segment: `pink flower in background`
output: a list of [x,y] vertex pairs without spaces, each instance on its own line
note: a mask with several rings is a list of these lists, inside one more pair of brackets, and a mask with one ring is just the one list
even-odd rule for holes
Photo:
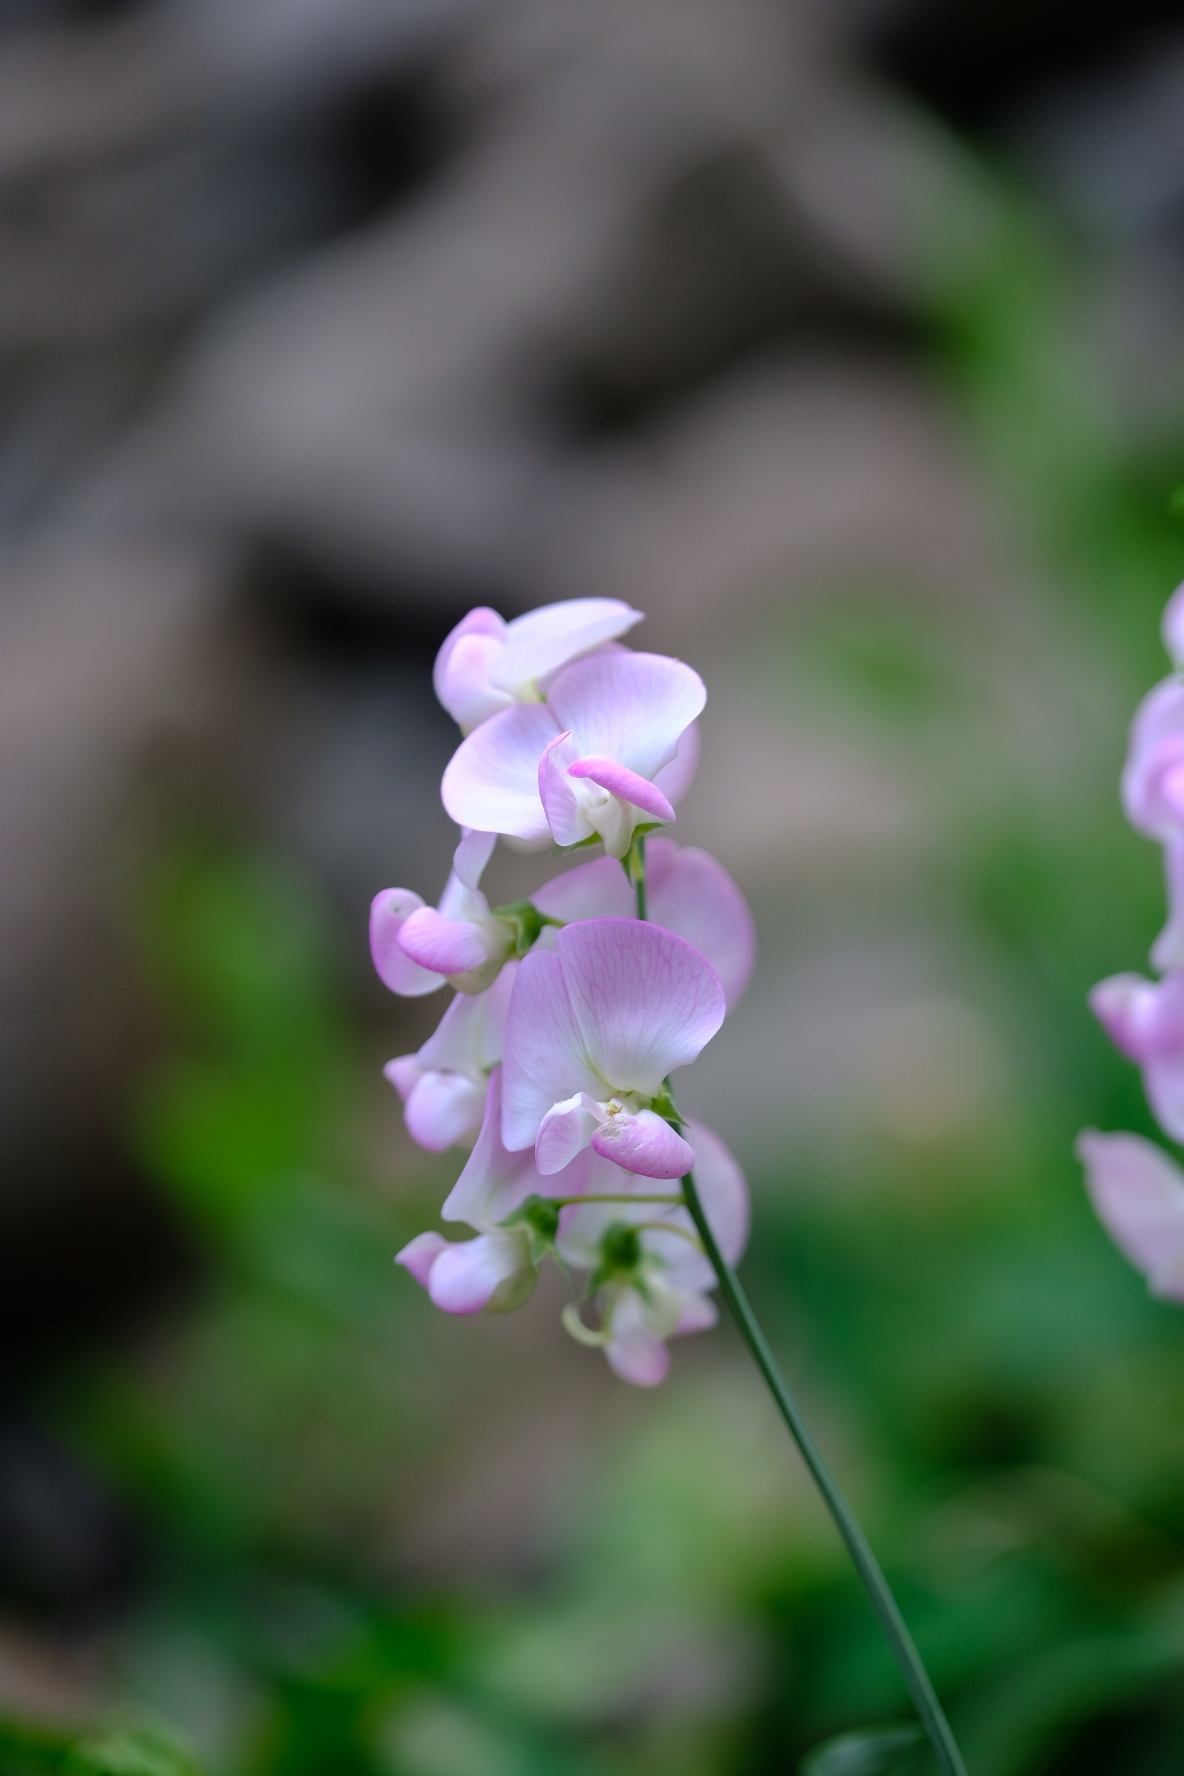
[[1184,669],[1184,583],[1176,588],[1166,604],[1161,623],[1161,632],[1165,647],[1176,669]]
[[485,991],[513,951],[513,931],[493,915],[479,887],[481,875],[497,840],[493,833],[467,832],[455,851],[453,868],[437,909],[426,906],[419,894],[400,888],[382,890],[371,903],[370,944],[376,971],[389,989],[403,996],[421,996],[449,983],[466,994]]
[[726,998],[716,973],[691,944],[660,927],[634,920],[601,918],[565,927],[557,936],[555,951],[534,950],[519,966],[507,1019],[503,1092],[503,1139],[510,1152],[534,1145],[537,1168],[546,1177],[560,1170],[587,1144],[630,1172],[661,1179],[681,1178],[694,1165],[693,1149],[653,1107],[668,1073],[694,1059],[723,1023]]
[[[700,1247],[686,1209],[641,1201],[635,1204],[589,1202],[564,1209],[556,1249],[569,1266],[590,1271],[600,1307],[600,1329],[588,1329],[573,1306],[564,1312],[564,1324],[579,1341],[603,1348],[611,1367],[622,1379],[646,1387],[662,1382],[670,1364],[666,1341],[671,1337],[711,1327],[719,1316],[710,1295],[717,1279]],[[695,1155],[695,1175],[704,1211],[727,1259],[735,1263],[745,1247],[749,1224],[748,1192],[741,1169],[720,1138],[698,1123],[687,1124]],[[593,1155],[585,1189],[592,1194],[621,1192],[652,1193],[653,1187],[640,1178],[629,1178],[605,1160]]]
[[1089,994],[1089,1004],[1115,1045],[1141,1068],[1148,1099],[1160,1124],[1169,1135],[1184,1141],[1184,972],[1176,970],[1157,983],[1135,974],[1122,974],[1103,980]]
[[1086,1169],[1087,1188],[1097,1215],[1117,1246],[1146,1277],[1152,1294],[1184,1302],[1184,1174],[1176,1163],[1152,1143],[1132,1133],[1103,1134],[1088,1129],[1079,1138],[1076,1150]]
[[478,995],[457,994],[436,1030],[416,1054],[399,1057],[387,1063],[384,1072],[403,1099],[406,1126],[416,1143],[433,1152],[470,1140],[481,1128],[490,1070],[501,1059],[507,1009],[517,963],[509,963],[489,989]]
[[449,1313],[466,1314],[483,1310],[508,1311],[520,1306],[535,1288],[539,1253],[535,1229],[528,1219],[506,1227],[501,1224],[533,1195],[574,1195],[583,1189],[588,1170],[586,1154],[548,1181],[539,1176],[531,1152],[508,1153],[501,1141],[501,1069],[495,1067],[490,1075],[481,1130],[471,1156],[441,1211],[443,1220],[467,1223],[478,1234],[473,1240],[449,1242],[436,1232],[421,1233],[395,1257],[425,1288],[436,1306]]
[[664,656],[620,651],[582,660],[564,668],[550,684],[546,704],[519,704],[491,717],[464,740],[443,774],[442,795],[448,814],[461,825],[505,834],[533,846],[552,838],[565,847],[599,837],[610,857],[625,857],[638,824],[672,822],[675,816],[669,792],[680,794],[689,780],[686,760],[680,758],[680,742],[704,707],[707,692],[694,669]]
[[451,631],[438,652],[433,677],[437,697],[466,733],[515,703],[540,701],[548,678],[573,660],[611,642],[643,620],[643,615],[619,600],[590,598],[565,601],[539,608],[508,622],[487,606],[474,609]]
[[[748,905],[732,878],[714,858],[696,847],[679,848],[672,840],[651,836],[646,847],[647,916],[650,922],[672,931],[690,942],[716,971],[731,1011],[747,987],[755,957],[755,931]],[[557,876],[532,896],[533,904],[542,912],[564,924],[605,916],[632,917],[635,909],[634,890],[617,860],[601,857]],[[542,938],[545,947],[555,947],[550,930]]]

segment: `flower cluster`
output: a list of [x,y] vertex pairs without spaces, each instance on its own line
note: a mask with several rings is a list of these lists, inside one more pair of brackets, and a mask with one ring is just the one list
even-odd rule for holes
[[[738,1258],[748,1233],[747,1190],[739,1167],[716,1135],[676,1113],[668,1076],[697,1057],[745,989],[755,959],[752,919],[736,884],[710,855],[658,835],[693,776],[705,689],[697,673],[678,660],[630,650],[620,640],[642,616],[617,600],[582,599],[544,607],[508,623],[487,608],[472,611],[443,642],[433,675],[437,694],[464,734],[442,780],[444,808],[463,830],[437,906],[400,887],[377,894],[371,910],[371,948],[377,972],[393,993],[416,997],[450,985],[456,992],[430,1040],[384,1069],[403,1100],[407,1130],[427,1150],[472,1147],[441,1218],[468,1224],[475,1237],[453,1243],[437,1232],[421,1233],[397,1257],[439,1308],[457,1314],[514,1309],[528,1299],[543,1261],[552,1258],[574,1287],[563,1323],[579,1342],[600,1346],[620,1377],[651,1386],[667,1372],[669,1337],[714,1323],[713,1275],[685,1203],[680,1182],[693,1171],[702,1209],[725,1257]],[[521,849],[602,847],[604,854],[556,875],[528,898],[492,908],[480,885],[499,836]]]
[[[1163,638],[1176,670],[1145,697],[1134,718],[1122,781],[1123,806],[1132,826],[1163,846],[1169,918],[1150,952],[1156,980],[1129,972],[1103,980],[1090,993],[1091,1008],[1116,1046],[1140,1066],[1149,1103],[1163,1130],[1176,1141],[1184,1141],[1184,588],[1180,586],[1169,601],[1163,619]],[[1116,1244],[1145,1275],[1154,1294],[1184,1300],[1184,1171],[1156,1145],[1131,1133],[1102,1134],[1091,1130],[1081,1135],[1078,1145],[1094,1207]]]

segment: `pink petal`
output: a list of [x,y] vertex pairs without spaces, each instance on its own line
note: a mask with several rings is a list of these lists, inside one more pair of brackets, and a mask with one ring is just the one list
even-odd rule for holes
[[421,1286],[427,1289],[432,1268],[441,1251],[447,1248],[448,1242],[437,1232],[426,1232],[417,1236],[397,1254],[394,1261],[405,1268]]
[[730,1011],[745,991],[755,961],[756,941],[753,919],[743,895],[725,869],[705,851],[692,847],[680,849],[666,838],[647,838],[648,913],[651,920],[682,936],[699,951],[719,975]]
[[479,889],[480,879],[496,845],[497,836],[494,832],[466,829],[454,853],[453,870],[457,878],[468,888],[475,891]]
[[[589,779],[623,801],[639,808],[656,819],[671,822],[675,820],[674,810],[666,798],[655,785],[626,767],[611,760],[594,756],[587,756],[578,759],[567,768],[569,776]],[[556,830],[552,819],[552,831]]]
[[534,1273],[527,1260],[522,1236],[506,1233],[483,1234],[472,1240],[447,1244],[432,1266],[428,1287],[433,1304],[451,1314],[466,1315],[491,1307],[520,1305],[533,1288]]
[[1169,915],[1167,923],[1157,938],[1151,952],[1151,960],[1154,967],[1161,971],[1179,969],[1184,963],[1184,832],[1174,834],[1166,841],[1164,851],[1166,884]]
[[545,1114],[539,1127],[534,1153],[537,1170],[543,1177],[549,1177],[567,1168],[591,1142],[595,1146],[594,1134],[603,1119],[599,1104],[586,1093],[578,1093],[568,1099],[556,1104]]
[[508,962],[488,990],[476,995],[459,994],[452,1000],[435,1032],[421,1048],[417,1057],[421,1068],[483,1075],[501,1058],[506,1016],[518,963]]
[[425,1071],[415,1085],[405,1103],[405,1124],[413,1139],[427,1151],[442,1151],[476,1133],[480,1129],[485,1093],[485,1082],[460,1073]]
[[424,906],[423,899],[412,891],[394,888],[382,891],[372,901],[369,932],[372,958],[379,977],[389,989],[403,996],[421,996],[436,990],[443,984],[443,976],[419,966],[400,946],[399,939],[405,921]]
[[1143,700],[1134,718],[1122,781],[1123,804],[1129,820],[1138,830],[1163,840],[1184,824],[1179,773],[1184,760],[1184,682],[1174,677],[1161,682]]
[[625,633],[645,617],[619,600],[589,598],[564,601],[544,606],[511,620],[506,629],[504,652],[492,675],[494,684],[518,694],[567,663]]
[[476,1228],[493,1228],[532,1194],[577,1195],[585,1188],[588,1155],[582,1153],[573,1164],[545,1180],[537,1170],[531,1149],[510,1153],[501,1141],[501,1067],[497,1067],[491,1072],[482,1127],[470,1157],[440,1213],[448,1221],[464,1220]]
[[560,734],[545,748],[538,765],[538,793],[551,834],[557,844],[571,846],[587,835],[588,827],[581,817],[579,798],[569,779],[568,766],[577,758],[569,731]]
[[642,1302],[633,1289],[621,1291],[613,1307],[610,1339],[605,1351],[610,1366],[620,1378],[637,1386],[652,1387],[663,1382],[669,1367],[669,1353],[665,1343],[648,1327]]
[[689,787],[696,773],[699,757],[699,726],[694,722],[683,731],[675,757],[654,774],[653,782],[664,794],[672,805],[676,806]]
[[1168,601],[1163,614],[1161,630],[1165,647],[1176,668],[1184,667],[1184,585],[1180,585],[1173,593]]
[[687,1133],[694,1151],[694,1174],[696,1185],[706,1217],[726,1259],[733,1264],[739,1259],[747,1243],[750,1221],[750,1206],[748,1188],[740,1166],[719,1136],[698,1121],[687,1123]]
[[492,959],[493,941],[490,933],[474,923],[451,919],[431,907],[421,907],[406,920],[399,934],[398,945],[410,959],[426,970],[433,970],[440,976],[462,975]]
[[506,1021],[503,1074],[503,1139],[510,1152],[534,1146],[540,1124],[552,1106],[582,1091],[597,1099],[605,1096],[605,1086],[585,1057],[573,1014],[559,951],[541,951],[536,948],[519,963]]
[[719,1314],[715,1303],[706,1295],[688,1292],[684,1297],[674,1336],[681,1336],[710,1329],[718,1322]]
[[396,1058],[386,1063],[383,1069],[384,1075],[395,1088],[405,1103],[424,1073],[416,1054]]
[[[725,1000],[717,975],[691,945],[660,926],[627,919],[596,919],[565,927],[555,941],[575,1029],[566,1047],[584,1056],[600,1078],[617,1091],[654,1096],[669,1071],[693,1061],[723,1021]],[[584,1080],[574,1080],[565,1093],[557,1093],[551,1102],[576,1090],[590,1089]]]
[[1085,1167],[1087,1187],[1096,1212],[1116,1245],[1147,1278],[1154,1294],[1184,1301],[1184,1175],[1169,1157],[1147,1140],[1129,1133],[1104,1134],[1086,1130],[1079,1138],[1076,1149]]
[[1088,996],[1089,1005],[1113,1043],[1129,1058],[1139,1062],[1144,1061],[1154,1049],[1157,1001],[1159,990],[1155,983],[1133,973],[1125,973],[1105,979],[1092,988]]
[[695,1153],[685,1140],[661,1117],[651,1110],[643,1110],[634,1115],[622,1114],[599,1123],[591,1137],[591,1145],[596,1152],[632,1173],[655,1179],[680,1179],[691,1170],[695,1162]]
[[639,653],[621,653],[581,660],[565,668],[551,684],[547,697],[560,729],[571,729],[579,755],[610,758],[649,780],[676,756],[681,734],[703,709],[707,694],[700,678],[689,666],[664,656]]
[[488,607],[480,607],[470,612],[450,633],[438,652],[433,673],[433,683],[439,701],[465,729],[473,728],[514,700],[490,684],[490,669],[503,651],[506,626],[502,618]]
[[528,842],[543,841],[550,836],[538,789],[538,766],[544,750],[561,729],[549,707],[541,704],[517,704],[483,722],[461,744],[444,772],[441,791],[448,816],[461,825],[487,832],[507,834]]
[[[565,923],[603,916],[630,917],[635,907],[634,892],[620,863],[615,858],[601,857],[570,870],[554,878],[532,896],[534,905],[542,912]],[[647,846],[660,842],[650,839]]]

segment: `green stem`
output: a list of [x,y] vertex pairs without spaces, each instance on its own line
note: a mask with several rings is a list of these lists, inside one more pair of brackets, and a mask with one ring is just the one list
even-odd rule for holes
[[634,881],[638,920],[647,921],[646,863],[645,850],[646,843],[644,833],[633,840],[632,872]]
[[686,1207],[686,1199],[680,1194],[667,1194],[645,1195],[622,1193],[588,1193],[557,1198],[547,1197],[543,1200],[558,1207],[574,1204],[580,1205],[591,1203],[653,1204]]
[[966,1776],[965,1766],[940,1702],[885,1577],[864,1534],[805,1425],[737,1275],[722,1254],[705,1215],[693,1177],[689,1172],[682,1180],[688,1208],[724,1298],[784,1420],[824,1500],[872,1604],[945,1776]]
[[[727,1305],[789,1431],[827,1507],[871,1603],[935,1753],[943,1776],[967,1776],[966,1767],[939,1699],[884,1574],[861,1527],[806,1427],[739,1279],[719,1247],[703,1209],[692,1172],[682,1178],[686,1204]],[[640,857],[635,882],[638,919],[645,920],[644,838],[635,841]],[[677,1110],[668,1118],[676,1128],[683,1128]]]

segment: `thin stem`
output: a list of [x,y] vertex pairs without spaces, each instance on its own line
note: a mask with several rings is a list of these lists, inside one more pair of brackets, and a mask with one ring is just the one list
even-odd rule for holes
[[720,1250],[703,1209],[692,1172],[682,1179],[688,1209],[708,1258],[714,1268],[722,1294],[790,1432],[824,1500],[872,1604],[945,1776],[966,1776],[965,1766],[940,1702],[885,1577],[860,1526],[805,1425],[737,1275]]
[[646,843],[644,833],[633,840],[633,872],[638,920],[647,921],[646,859],[645,854]]
[[[860,1525],[804,1423],[740,1281],[720,1249],[704,1211],[692,1171],[682,1178],[685,1202],[705,1252],[715,1272],[721,1292],[786,1425],[828,1509],[872,1605],[937,1758],[943,1776],[967,1776],[966,1768],[940,1701],[885,1576]],[[638,856],[635,880],[638,919],[646,920],[644,837],[634,841]],[[664,1082],[673,1112],[667,1118],[680,1132],[684,1125],[675,1108],[668,1079]]]

